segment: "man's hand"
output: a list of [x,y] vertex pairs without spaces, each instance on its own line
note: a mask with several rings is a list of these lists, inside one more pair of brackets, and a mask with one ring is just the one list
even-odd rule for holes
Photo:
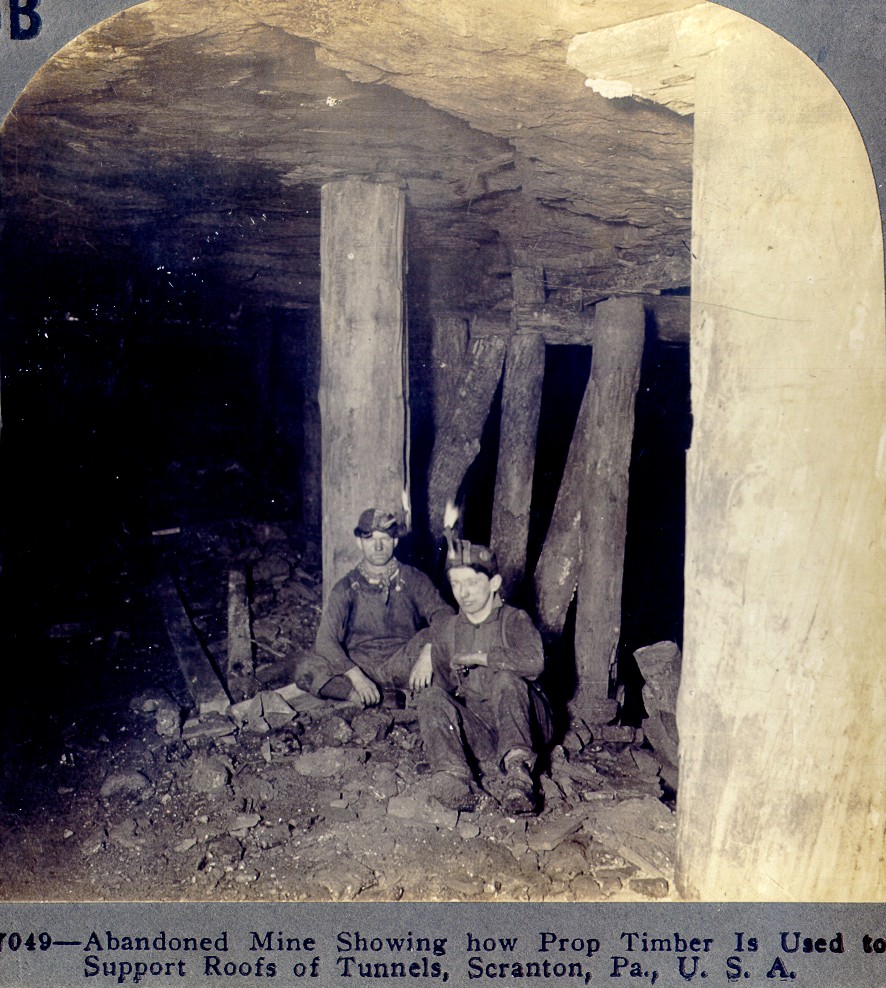
[[408,684],[411,690],[418,690],[430,686],[433,674],[432,661],[432,646],[429,642],[422,647],[419,657],[414,664],[410,673]]
[[376,684],[363,673],[358,667],[354,666],[343,674],[352,682],[353,688],[348,698],[352,702],[363,707],[377,705],[381,699],[381,694]]
[[464,671],[477,666],[488,666],[487,652],[477,652],[475,653],[456,653],[450,660],[450,667],[457,673]]

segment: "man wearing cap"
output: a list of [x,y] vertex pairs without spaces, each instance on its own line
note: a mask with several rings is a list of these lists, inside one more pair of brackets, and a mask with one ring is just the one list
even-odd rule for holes
[[449,547],[445,568],[459,612],[435,623],[431,629],[431,686],[418,696],[419,723],[425,749],[435,773],[431,780],[431,794],[449,808],[469,812],[475,808],[479,795],[471,765],[475,764],[484,772],[484,786],[497,796],[505,812],[515,814],[534,812],[536,804],[533,774],[537,747],[550,741],[550,717],[547,701],[536,682],[545,665],[541,637],[526,612],[502,603],[499,593],[501,579],[492,549],[447,536]]
[[313,651],[297,661],[294,678],[298,686],[322,698],[349,701],[363,707],[380,703],[382,687],[424,688],[430,683],[429,627],[441,617],[453,615],[450,607],[443,601],[430,579],[420,571],[399,561],[393,556],[404,527],[394,513],[371,507],[361,514],[354,532],[361,554],[359,564],[334,585],[323,612]]

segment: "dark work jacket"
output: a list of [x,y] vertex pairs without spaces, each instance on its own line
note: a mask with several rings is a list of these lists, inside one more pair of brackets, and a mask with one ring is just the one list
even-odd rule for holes
[[[544,670],[544,653],[540,635],[526,612],[505,604],[498,604],[482,624],[476,625],[461,613],[436,621],[430,632],[434,682],[448,692],[480,698],[487,696],[489,676],[498,671],[508,671],[531,683],[536,681]],[[477,666],[462,674],[454,671],[450,666],[450,660],[455,654],[487,652],[487,666]]]
[[429,578],[422,571],[400,563],[399,572],[387,590],[368,582],[355,567],[333,587],[323,613],[316,639],[314,651],[328,660],[334,674],[342,674],[356,664],[365,670],[371,670],[407,644],[410,659],[414,662],[428,637],[428,626],[442,618],[452,616],[452,610],[443,600]]

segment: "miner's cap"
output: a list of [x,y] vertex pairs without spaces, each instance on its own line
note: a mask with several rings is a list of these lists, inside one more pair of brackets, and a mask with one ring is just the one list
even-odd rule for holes
[[395,513],[374,507],[366,508],[360,515],[354,533],[357,537],[364,538],[369,536],[375,531],[379,531],[393,538],[399,538],[404,532],[404,527],[399,518]]
[[498,573],[498,565],[496,556],[493,550],[489,547],[464,540],[453,539],[450,543],[446,557],[445,568],[446,572],[459,567],[468,567],[484,574],[490,578]]

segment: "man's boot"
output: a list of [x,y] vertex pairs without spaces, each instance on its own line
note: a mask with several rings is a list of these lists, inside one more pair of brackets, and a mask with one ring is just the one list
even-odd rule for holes
[[504,812],[509,815],[522,815],[534,813],[536,809],[535,785],[532,777],[533,753],[526,749],[514,748],[506,754],[503,760],[504,782],[503,790],[504,794],[501,801]]

